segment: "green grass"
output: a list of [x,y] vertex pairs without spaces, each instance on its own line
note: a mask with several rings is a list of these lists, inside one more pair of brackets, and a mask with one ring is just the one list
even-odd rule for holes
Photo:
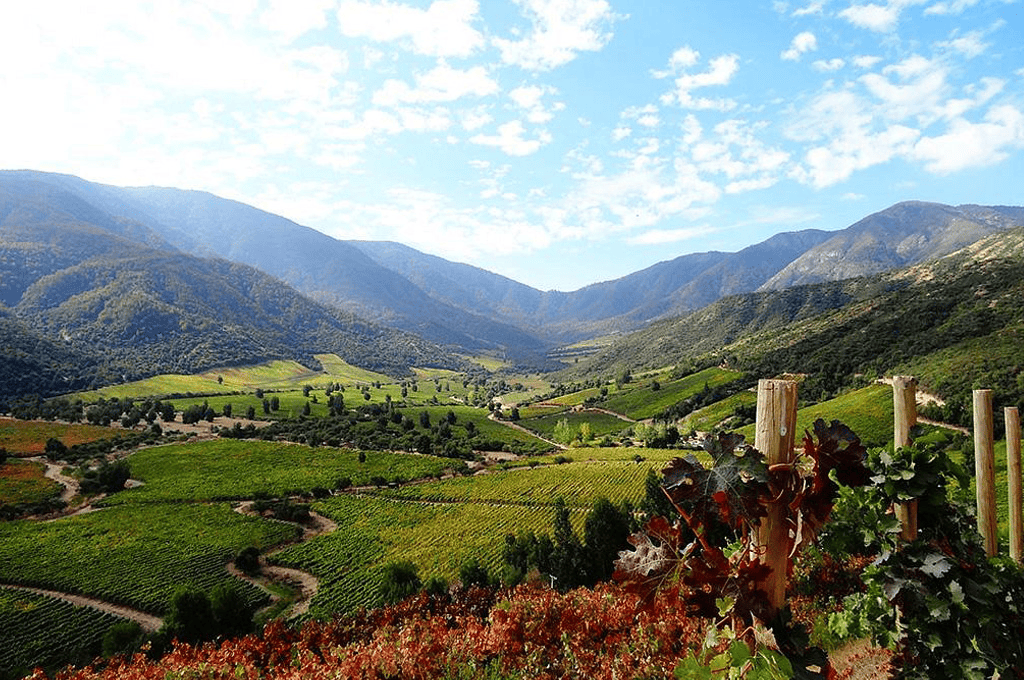
[[429,415],[431,424],[436,425],[450,410],[457,418],[456,423],[462,425],[472,421],[481,438],[491,441],[499,450],[502,442],[517,444],[516,450],[526,453],[534,453],[539,454],[551,450],[551,445],[534,436],[490,419],[487,410],[459,405],[425,406],[401,408],[400,411],[418,425],[420,412],[426,411]]
[[691,429],[703,432],[710,432],[732,414],[735,408],[739,406],[755,406],[757,399],[755,392],[745,390],[693,412],[683,419],[681,429],[685,431]]
[[355,485],[369,484],[372,477],[381,476],[388,480],[399,478],[410,480],[439,475],[454,462],[446,458],[387,452],[366,452],[366,463],[359,463],[357,451],[274,442],[227,440],[212,440],[197,443],[168,445],[141,450],[129,458],[132,476],[145,482],[144,486],[114,494],[107,503],[126,504],[189,500],[245,499],[264,494],[277,497],[298,492],[310,492],[314,487],[333,488],[340,477],[349,477]]
[[519,424],[538,433],[547,438],[552,438],[555,429],[560,421],[565,420],[573,431],[578,431],[585,422],[589,426],[592,437],[600,438],[606,435],[616,434],[631,427],[632,423],[606,413],[595,411],[582,411],[580,412],[557,412],[553,414],[534,417],[527,419],[521,419]]
[[740,377],[741,373],[718,368],[709,368],[676,380],[660,382],[660,389],[656,390],[652,389],[653,381],[645,381],[635,380],[619,391],[610,393],[608,399],[600,406],[638,420],[652,417],[680,401],[701,392],[705,384],[712,388],[732,381]]
[[[819,417],[828,422],[839,420],[850,428],[867,448],[884,446],[893,439],[893,408],[892,387],[882,384],[876,384],[860,389],[851,391],[833,399],[818,403],[798,410],[796,431],[798,443],[802,438],[806,429],[810,430],[814,421]],[[749,443],[754,444],[754,425],[748,425],[736,431],[744,435]]]
[[44,476],[45,468],[43,464],[31,461],[26,461],[12,458],[0,465],[0,508],[6,505],[29,504],[39,503],[60,495],[62,487],[59,483]]
[[173,590],[180,585],[191,585],[208,591],[220,583],[238,588],[252,604],[266,602],[264,593],[230,576],[224,567],[240,549],[253,545],[264,548],[295,537],[299,530],[295,526],[239,515],[227,504],[141,504],[125,505],[45,523],[20,520],[0,523],[0,581],[92,596],[159,614],[165,611]]

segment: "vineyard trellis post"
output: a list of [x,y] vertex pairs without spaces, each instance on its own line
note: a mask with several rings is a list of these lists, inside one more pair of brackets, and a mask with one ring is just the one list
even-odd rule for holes
[[1021,434],[1020,417],[1017,407],[1004,407],[1004,413],[1007,455],[1009,528],[1010,557],[1019,564],[1024,563],[1024,516],[1024,494],[1022,492],[1021,453]]
[[[762,453],[768,466],[792,463],[795,438],[797,403],[797,382],[789,380],[771,380],[761,379],[758,384],[755,433],[755,448]],[[784,606],[788,564],[791,542],[783,502],[769,505],[767,516],[762,519],[757,531],[755,546],[762,564],[772,569],[762,585],[768,596],[769,606],[774,613]]]
[[995,556],[998,551],[995,503],[993,396],[992,389],[975,389],[973,393],[973,412],[977,514],[978,528],[983,540],[986,552],[989,557]]
[[[916,392],[917,380],[910,376],[894,376],[892,381],[893,387],[894,417],[894,449],[909,446],[911,442],[910,433],[913,426],[917,424]],[[894,507],[895,513],[901,524],[901,537],[908,542],[916,540],[918,527],[917,520],[918,500],[914,499],[905,503],[897,503]]]

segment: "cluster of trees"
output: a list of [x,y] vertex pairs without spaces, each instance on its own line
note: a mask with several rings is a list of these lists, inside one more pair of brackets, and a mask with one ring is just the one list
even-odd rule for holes
[[506,536],[502,555],[507,566],[506,581],[512,583],[522,580],[529,571],[535,570],[550,577],[554,586],[563,592],[581,586],[593,587],[597,582],[608,580],[614,571],[614,563],[620,551],[628,548],[627,538],[636,529],[633,508],[626,502],[618,506],[603,498],[596,500],[584,522],[584,530],[582,539],[574,532],[570,520],[570,511],[560,497],[556,502],[552,535],[527,532]]
[[337,408],[340,394],[332,395],[332,407],[327,418],[301,418],[276,421],[261,429],[237,427],[221,431],[221,436],[236,438],[260,438],[266,440],[280,439],[313,445],[346,446],[368,450],[401,450],[468,460],[474,457],[474,450],[499,450],[517,446],[484,437],[472,421],[460,422],[452,410],[434,423],[426,410],[403,409],[390,401],[380,404],[365,404],[353,409]]

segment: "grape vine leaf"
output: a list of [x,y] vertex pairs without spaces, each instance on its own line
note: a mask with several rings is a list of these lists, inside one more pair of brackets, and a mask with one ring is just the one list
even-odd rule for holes
[[768,494],[768,470],[759,451],[743,443],[743,437],[729,432],[713,438],[704,439],[704,449],[713,457],[713,465],[707,469],[693,454],[674,459],[663,471],[663,488],[675,505],[685,509],[690,525],[710,526],[712,517],[716,517],[733,529],[754,525],[766,513],[763,500]]

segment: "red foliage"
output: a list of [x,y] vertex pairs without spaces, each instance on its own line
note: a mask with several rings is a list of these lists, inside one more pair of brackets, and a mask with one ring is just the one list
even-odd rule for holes
[[[420,595],[392,607],[326,623],[311,622],[294,631],[278,621],[267,626],[261,634],[197,647],[182,645],[155,662],[142,655],[110,662],[107,666],[58,672],[56,680],[163,680],[168,677],[299,679],[304,678],[435,678],[456,675],[462,678],[486,675],[489,669],[538,679],[667,677],[687,653],[700,648],[712,620],[688,617],[677,590],[665,589],[648,602],[614,584],[602,584],[594,590],[580,589],[563,594],[541,586],[528,585],[495,594],[483,589],[464,591],[443,599]],[[38,671],[35,680],[47,678]]]

